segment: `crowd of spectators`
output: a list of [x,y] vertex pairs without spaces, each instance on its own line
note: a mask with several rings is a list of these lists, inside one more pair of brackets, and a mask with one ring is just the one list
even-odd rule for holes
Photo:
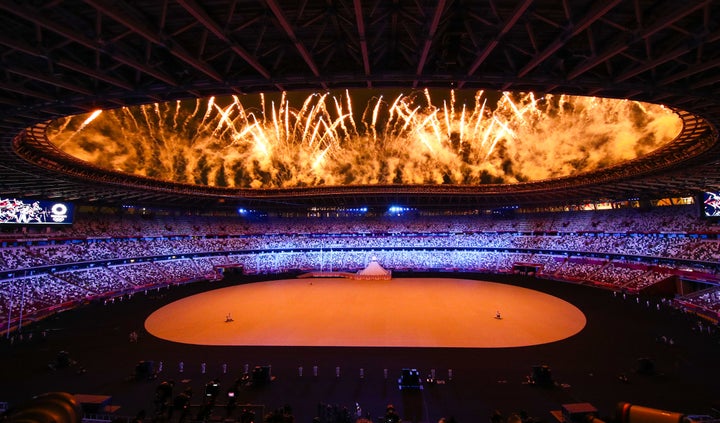
[[250,221],[237,217],[210,217],[118,215],[116,222],[105,215],[80,215],[72,226],[38,238],[6,239],[4,248],[0,248],[0,272],[58,264],[157,256],[250,250],[283,249],[394,248],[475,248],[526,249],[607,254],[689,260],[711,263],[720,261],[720,246],[717,227],[710,221],[691,215],[692,208],[684,207],[662,207],[644,211],[629,209],[607,211],[511,215],[379,217],[334,218],[271,218],[260,221]]
[[82,288],[64,281],[52,275],[46,274],[40,274],[9,280],[0,280],[0,315],[3,322],[7,324],[9,315],[11,320],[23,313],[27,316],[32,316],[48,309],[61,308],[64,304],[76,302],[86,298],[91,294]]
[[68,284],[74,285],[85,290],[89,293],[100,296],[104,294],[111,295],[132,290],[135,286],[124,279],[119,277],[113,270],[106,267],[93,267],[69,271],[64,271],[55,273],[56,277],[64,281]]
[[[300,233],[236,235],[226,236],[125,239],[87,240],[46,245],[14,246],[0,249],[0,272],[27,269],[54,265],[134,258],[257,250],[287,250],[310,249],[317,250],[411,248],[469,248],[538,250],[550,252],[576,252],[706,262],[709,266],[720,261],[720,242],[716,239],[693,236],[668,236],[657,234],[608,235],[588,234],[525,234],[485,232],[449,233],[406,233],[336,234],[319,237]],[[322,225],[313,229],[322,230]]]
[[114,215],[101,214],[79,215],[72,226],[43,233],[43,237],[12,238],[6,235],[0,251],[0,321],[22,312],[29,314],[65,303],[145,289],[150,287],[219,277],[218,267],[239,266],[245,273],[272,274],[293,271],[356,271],[365,267],[372,256],[391,271],[428,270],[512,273],[517,263],[532,263],[541,277],[588,282],[618,290],[636,292],[668,277],[681,267],[717,275],[720,250],[717,228],[687,207],[665,207],[643,211],[626,209],[598,212],[551,213],[519,215],[358,217],[354,218],[299,218],[277,217],[254,221],[238,217]]
[[692,304],[706,310],[710,310],[720,314],[720,286],[714,286],[716,287],[709,288],[685,297],[683,301],[687,303]]
[[303,228],[306,233],[314,233],[317,226],[323,227],[322,233],[369,233],[373,232],[414,233],[453,233],[473,231],[498,232],[535,232],[645,234],[672,233],[695,233],[720,234],[720,226],[717,222],[700,218],[697,205],[685,206],[657,207],[645,209],[630,208],[609,210],[505,214],[476,214],[457,216],[428,216],[415,214],[403,216],[313,217],[287,217],[258,220],[243,219],[237,216],[203,216],[146,214],[138,212],[126,213],[122,210],[89,212],[80,213],[71,226],[46,227],[35,231],[25,228],[0,233],[0,239],[64,238],[69,239],[102,238],[168,237],[172,235],[195,236],[260,233],[266,234],[291,233]]

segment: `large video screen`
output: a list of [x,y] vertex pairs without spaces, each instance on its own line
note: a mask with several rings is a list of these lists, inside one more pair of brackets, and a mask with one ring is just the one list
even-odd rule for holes
[[72,203],[41,200],[30,200],[10,198],[0,198],[0,224],[20,224],[25,225],[40,224],[44,225],[53,224],[71,224],[73,219],[73,207]]
[[704,215],[707,217],[720,217],[720,192],[704,192],[702,196],[703,204]]

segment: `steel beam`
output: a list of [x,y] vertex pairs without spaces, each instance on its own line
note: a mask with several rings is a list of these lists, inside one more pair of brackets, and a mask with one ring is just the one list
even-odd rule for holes
[[[365,76],[369,77],[371,73],[367,43],[364,23],[363,10],[361,2],[363,0],[353,0],[357,29],[359,40],[364,72]],[[367,83],[368,88],[372,85],[369,79]]]
[[667,13],[637,34],[630,39],[626,37],[621,37],[615,40],[607,50],[587,60],[580,64],[567,75],[567,80],[572,80],[623,51],[629,48],[630,44],[640,40],[645,39],[670,26],[697,10],[706,6],[710,0],[706,0],[689,7],[684,4],[675,3],[680,10],[674,10],[673,13]]
[[424,67],[436,32],[443,12],[445,8],[446,0],[437,1],[433,16],[425,41],[415,72],[417,76],[421,75]]
[[275,16],[278,22],[296,48],[307,65],[310,69],[314,76],[319,77],[320,75],[319,70],[312,57],[302,42],[297,37],[292,26],[287,19],[280,5],[274,0],[264,0]]
[[480,53],[467,71],[467,75],[473,75],[482,64],[497,46],[502,38],[504,37],[523,15],[530,6],[534,0],[525,0],[517,5],[510,16],[501,27],[497,34],[485,47]]
[[84,0],[89,4],[105,15],[116,21],[147,40],[152,43],[163,47],[171,54],[195,69],[203,73],[214,80],[219,82],[223,81],[223,77],[209,65],[203,61],[196,58],[182,48],[179,43],[174,42],[155,28],[151,28],[144,23],[122,12],[116,4],[103,0]]
[[271,78],[270,72],[252,55],[242,47],[232,40],[225,32],[200,6],[195,0],[177,0],[179,4],[199,22],[219,39],[226,43],[233,51],[258,72],[262,76],[267,79]]
[[592,10],[575,24],[571,25],[556,38],[550,45],[546,47],[544,51],[538,54],[525,65],[518,73],[518,77],[524,77],[533,69],[552,55],[566,44],[568,40],[574,37],[586,29],[623,0],[613,0],[609,1],[603,0],[599,1],[600,6],[596,7]]

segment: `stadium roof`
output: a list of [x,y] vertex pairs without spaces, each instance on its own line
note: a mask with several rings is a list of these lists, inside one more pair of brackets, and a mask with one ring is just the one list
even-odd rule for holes
[[[242,0],[67,0],[61,1],[9,0],[0,2],[0,129],[0,191],[3,196],[58,198],[80,202],[197,205],[200,198],[206,205],[290,208],[320,206],[372,206],[397,202],[416,207],[488,207],[511,204],[550,204],[597,199],[650,198],[691,195],[703,190],[720,190],[720,160],[717,131],[720,120],[720,1],[574,0],[437,0]],[[279,91],[387,87],[425,87],[527,91],[625,98],[665,104],[681,111],[687,127],[679,142],[666,151],[632,163],[579,177],[546,182],[493,186],[374,186],[250,191],[192,187],[106,174],[53,152],[38,129],[20,143],[23,129],[60,117],[102,109],[216,95]]]

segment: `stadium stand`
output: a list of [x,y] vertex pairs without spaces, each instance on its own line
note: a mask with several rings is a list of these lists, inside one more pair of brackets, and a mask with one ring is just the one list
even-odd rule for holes
[[[245,221],[237,217],[181,217],[86,214],[79,216],[72,228],[43,233],[43,238],[14,239],[6,233],[0,253],[0,270],[4,287],[0,292],[7,304],[0,315],[0,323],[7,324],[8,315],[14,321],[20,318],[21,309],[26,318],[44,314],[62,304],[81,304],[89,298],[106,298],[154,287],[221,277],[217,268],[236,266],[248,274],[272,274],[314,271],[356,271],[363,268],[374,255],[384,267],[397,271],[426,271],[433,270],[496,273],[512,273],[516,263],[530,263],[538,267],[538,276],[590,284],[614,290],[636,293],[673,276],[695,279],[710,285],[718,283],[720,243],[711,223],[698,217],[693,206],[659,207],[650,211],[628,210],[525,214],[509,216],[430,216],[407,218],[271,218],[257,222]],[[705,296],[702,301],[692,303],[711,313],[717,313],[717,296]]]

